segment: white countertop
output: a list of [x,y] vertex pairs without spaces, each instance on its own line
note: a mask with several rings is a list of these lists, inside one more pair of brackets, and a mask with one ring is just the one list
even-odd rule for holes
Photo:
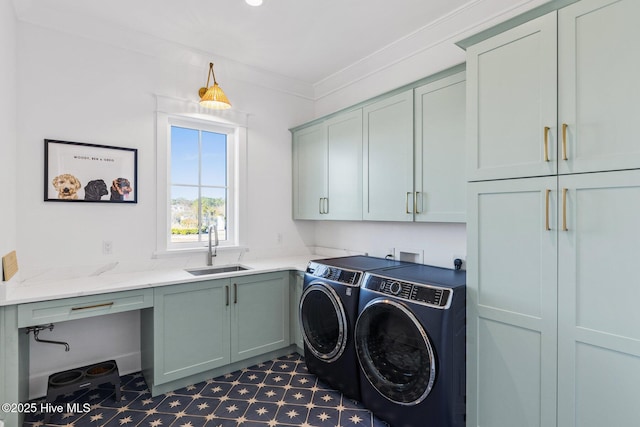
[[[195,266],[169,266],[165,263],[152,264],[142,267],[136,271],[132,268],[115,263],[63,271],[49,271],[27,278],[17,277],[8,282],[0,282],[0,306],[12,305],[33,302],[146,288],[231,277],[235,277],[263,273],[294,270],[305,271],[309,260],[323,258],[319,255],[306,254],[306,255],[250,260],[229,264],[238,264],[248,268],[248,270],[211,275],[193,276],[184,269]],[[226,265],[215,262],[214,267]]]

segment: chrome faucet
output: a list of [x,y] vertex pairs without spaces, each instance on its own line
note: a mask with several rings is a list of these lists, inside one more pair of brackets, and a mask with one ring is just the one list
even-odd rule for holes
[[[217,248],[219,244],[218,232],[217,227],[217,222],[214,222],[214,225],[211,225],[208,230],[208,247],[207,262],[207,266],[213,266],[213,257],[217,256]],[[215,251],[212,250],[212,231],[214,235],[214,243]]]

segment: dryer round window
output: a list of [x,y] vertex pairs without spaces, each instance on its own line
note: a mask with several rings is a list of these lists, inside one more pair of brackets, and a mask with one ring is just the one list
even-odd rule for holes
[[337,294],[332,288],[320,283],[313,283],[303,292],[300,302],[300,320],[303,338],[309,349],[315,356],[327,362],[331,362],[339,358],[345,350],[347,338],[346,329],[347,325],[346,314]]
[[356,352],[363,372],[370,383],[381,395],[394,402],[403,405],[415,405],[423,401],[430,393],[436,378],[436,359],[431,342],[426,332],[412,312],[400,303],[384,298],[378,298],[369,302],[361,312],[356,324],[355,341]]

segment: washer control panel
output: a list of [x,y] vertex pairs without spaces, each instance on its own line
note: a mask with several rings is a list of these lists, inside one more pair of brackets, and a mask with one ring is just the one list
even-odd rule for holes
[[451,289],[430,285],[413,283],[385,277],[367,274],[365,277],[365,281],[362,287],[371,290],[403,299],[439,308],[448,308],[452,293]]
[[350,270],[333,267],[318,263],[310,262],[307,267],[306,273],[314,277],[321,278],[353,286],[358,286],[363,273]]

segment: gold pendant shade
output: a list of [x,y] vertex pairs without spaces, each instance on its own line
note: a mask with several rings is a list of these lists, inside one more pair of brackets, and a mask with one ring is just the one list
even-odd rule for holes
[[[216,81],[215,75],[213,69],[213,63],[209,63],[209,73],[208,73],[206,86],[199,89],[200,105],[209,108],[221,110],[222,109],[229,109],[231,105],[227,97]],[[210,88],[209,86],[210,77],[213,77],[213,84]]]

